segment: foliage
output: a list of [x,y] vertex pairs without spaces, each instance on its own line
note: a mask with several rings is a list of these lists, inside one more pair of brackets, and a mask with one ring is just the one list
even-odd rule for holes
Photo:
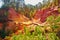
[[50,33],[48,34],[49,40],[59,40],[59,38],[57,37],[55,33]]
[[[48,40],[46,39],[51,40],[59,40],[59,38],[55,35],[57,34],[53,32],[49,33],[45,33],[44,35],[40,28],[40,26],[37,26],[34,31],[34,33],[33,31],[31,35],[31,32],[27,29],[29,28],[24,28],[24,34],[20,33],[17,35],[14,34],[11,38],[11,40]],[[46,37],[46,35],[47,35],[47,36]],[[47,37],[48,37],[48,38],[47,39]]]
[[60,22],[60,16],[57,16],[55,19],[54,16],[49,16],[48,18],[47,16],[47,21],[53,29],[59,28],[59,27],[58,24],[59,26],[58,22]]
[[49,16],[48,18],[47,16],[47,22],[53,22],[54,21],[54,17],[53,16]]

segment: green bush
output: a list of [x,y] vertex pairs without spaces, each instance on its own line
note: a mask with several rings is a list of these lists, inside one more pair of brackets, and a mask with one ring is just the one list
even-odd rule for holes
[[[38,28],[41,26],[37,26],[32,34],[31,34],[29,30],[28,31],[26,27],[25,30],[24,28],[25,34],[21,34],[15,35],[12,36],[12,40],[48,40],[46,39],[51,40],[59,40],[59,39],[56,35],[56,33],[51,32],[53,33],[47,33],[48,36],[46,36],[46,32],[44,35],[43,32]],[[48,38],[47,39],[47,37],[48,37]]]

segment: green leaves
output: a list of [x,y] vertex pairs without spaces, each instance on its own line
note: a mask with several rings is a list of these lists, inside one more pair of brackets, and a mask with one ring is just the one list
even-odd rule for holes
[[24,27],[24,29],[25,35],[30,36],[31,34],[28,28]]
[[60,16],[58,16],[55,20],[56,24],[58,22],[60,22]]
[[55,29],[59,27],[60,26],[54,25],[53,24],[52,28]]
[[53,22],[54,21],[54,17],[53,16],[49,16],[48,18],[47,16],[47,22]]
[[56,33],[51,32],[53,33],[48,33],[48,35],[46,36],[47,35],[42,33],[44,32],[42,32],[40,26],[36,26],[35,30],[34,30],[33,34],[30,34],[30,33],[29,29],[25,27],[24,30],[25,33],[23,34],[14,35],[12,36],[12,40],[46,40],[46,37],[48,37],[49,40],[59,40],[59,39],[56,35]]
[[39,35],[43,33],[42,32],[40,28],[40,26],[36,26],[35,30],[35,34]]
[[55,33],[49,33],[48,36],[49,40],[59,40],[59,39],[56,35]]
[[60,22],[60,16],[57,16],[55,19],[54,16],[50,16],[48,17],[47,18],[47,22],[56,22],[54,23]]

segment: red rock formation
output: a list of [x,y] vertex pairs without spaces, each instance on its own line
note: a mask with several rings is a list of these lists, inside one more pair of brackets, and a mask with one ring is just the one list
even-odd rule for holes
[[47,8],[43,10],[37,10],[35,14],[34,18],[40,19],[41,22],[45,22],[47,17],[51,15],[53,15],[57,16],[59,13],[57,8],[59,8],[57,6],[52,8],[50,7],[51,8]]

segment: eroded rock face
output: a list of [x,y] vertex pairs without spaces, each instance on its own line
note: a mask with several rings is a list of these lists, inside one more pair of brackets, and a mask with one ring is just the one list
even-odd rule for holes
[[35,14],[34,18],[39,19],[40,19],[41,22],[45,22],[47,17],[51,15],[56,16],[59,14],[58,10],[58,6],[54,6],[56,7],[50,8],[52,7],[41,10],[37,10]]
[[[14,10],[13,8],[9,8],[8,10],[4,9],[1,10],[0,13],[1,11],[0,16],[0,24],[1,22],[0,27],[0,33],[1,35],[0,36],[3,38],[5,38],[5,36],[9,35],[9,34],[13,33],[17,30],[16,27],[21,29],[23,27],[20,25],[18,25],[18,23],[26,21],[30,20],[29,19],[23,15],[21,15]],[[8,15],[6,16],[3,14],[6,12],[8,12]],[[4,25],[5,25],[5,26],[4,27]],[[4,34],[4,37],[3,36]]]
[[9,8],[8,12],[9,12],[8,18],[14,21],[21,22],[30,20],[28,18],[21,14],[17,12],[12,8]]

